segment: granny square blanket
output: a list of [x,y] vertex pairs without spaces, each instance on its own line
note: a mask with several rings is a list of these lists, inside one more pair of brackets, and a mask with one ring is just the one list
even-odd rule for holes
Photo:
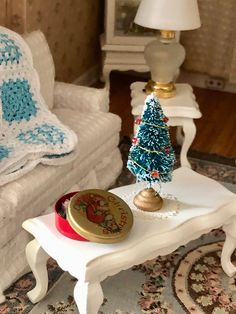
[[39,163],[51,165],[60,165],[70,161],[76,156],[75,147],[77,143],[77,138],[74,132],[62,124],[58,119],[47,107],[40,93],[40,86],[38,74],[33,67],[33,62],[31,53],[29,48],[20,35],[0,26],[0,186],[16,179],[34,168]]

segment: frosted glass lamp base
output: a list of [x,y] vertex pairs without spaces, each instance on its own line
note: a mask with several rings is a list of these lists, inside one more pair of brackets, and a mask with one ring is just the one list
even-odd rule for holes
[[146,46],[144,51],[144,55],[146,62],[150,69],[151,75],[151,81],[149,81],[146,87],[146,92],[148,93],[153,92],[161,98],[169,98],[175,96],[176,92],[173,82],[179,69],[185,58],[185,50],[183,46],[173,38],[166,38],[160,37],[153,41],[149,42]]

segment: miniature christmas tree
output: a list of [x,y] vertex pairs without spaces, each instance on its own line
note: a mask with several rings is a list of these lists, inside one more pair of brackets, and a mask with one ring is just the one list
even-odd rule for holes
[[[153,93],[146,98],[143,112],[140,118],[134,122],[139,125],[136,135],[132,141],[132,146],[130,150],[127,166],[130,171],[135,175],[138,181],[144,181],[148,183],[148,188],[151,190],[153,183],[160,182],[158,183],[171,181],[172,174],[175,158],[173,149],[171,145],[168,127],[167,124],[168,118],[164,115],[161,107],[156,97]],[[153,195],[153,188],[152,193]]]

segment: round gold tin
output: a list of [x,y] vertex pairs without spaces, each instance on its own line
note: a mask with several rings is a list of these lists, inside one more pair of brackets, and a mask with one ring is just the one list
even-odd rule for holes
[[101,243],[113,243],[118,242],[124,239],[132,228],[133,222],[133,215],[128,205],[120,198],[112,193],[97,189],[92,189],[79,192],[72,197],[67,210],[67,219],[72,228],[79,234],[90,241]]

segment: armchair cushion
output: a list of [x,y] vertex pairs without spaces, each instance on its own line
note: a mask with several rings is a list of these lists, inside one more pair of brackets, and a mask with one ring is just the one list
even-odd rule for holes
[[108,112],[109,108],[109,93],[107,89],[99,89],[90,87],[80,86],[73,84],[58,82],[55,83],[54,98],[54,108],[65,108],[74,110],[78,110],[81,112],[93,112],[97,111]]
[[70,109],[56,108],[52,111],[65,125],[69,125],[76,134],[78,138],[78,146],[80,150],[78,158],[75,162],[82,160],[86,156],[92,154],[100,145],[110,139],[113,134],[118,134],[121,128],[121,119],[117,115],[110,113],[94,112],[90,112],[89,114],[74,110]]

